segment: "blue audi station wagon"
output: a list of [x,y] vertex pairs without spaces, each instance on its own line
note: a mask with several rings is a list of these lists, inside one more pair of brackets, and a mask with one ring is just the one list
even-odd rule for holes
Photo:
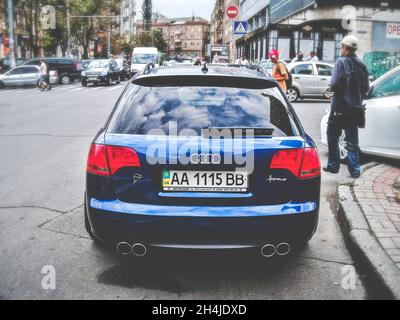
[[321,171],[316,145],[303,129],[290,103],[276,81],[260,71],[234,66],[183,66],[154,68],[147,66],[144,71],[133,78],[122,94],[105,126],[99,132],[91,145],[87,162],[87,178],[85,196],[85,226],[92,239],[110,244],[122,255],[144,256],[153,248],[166,248],[200,250],[215,250],[256,248],[262,256],[287,255],[293,247],[304,245],[311,239],[317,228],[319,211]]

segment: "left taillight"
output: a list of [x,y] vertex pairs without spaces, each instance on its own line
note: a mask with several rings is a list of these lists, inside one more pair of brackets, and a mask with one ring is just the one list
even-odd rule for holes
[[87,172],[97,175],[106,176],[111,176],[115,174],[118,170],[124,167],[140,167],[140,161],[138,156],[135,150],[130,148],[113,146],[109,146],[96,144],[92,144],[89,153],[87,164]]

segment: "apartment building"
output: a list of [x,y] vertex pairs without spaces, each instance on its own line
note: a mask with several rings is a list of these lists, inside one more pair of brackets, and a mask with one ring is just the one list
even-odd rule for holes
[[[198,57],[203,56],[206,52],[206,43],[207,45],[210,31],[209,21],[199,17],[169,18],[163,16],[160,16],[153,22],[152,29],[158,29],[162,32],[163,37],[167,44],[167,52],[165,52],[167,56],[184,55],[182,56]],[[137,20],[136,24],[137,34],[143,31],[143,25],[142,20]]]

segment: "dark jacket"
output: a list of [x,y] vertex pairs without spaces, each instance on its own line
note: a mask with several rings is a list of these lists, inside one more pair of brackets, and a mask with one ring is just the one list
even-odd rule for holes
[[334,93],[332,100],[331,110],[337,112],[345,112],[355,108],[359,108],[363,105],[363,100],[369,89],[369,85],[368,72],[366,67],[361,60],[356,57],[356,55],[350,55],[352,56],[341,57],[337,62],[335,66],[331,82],[331,88]]

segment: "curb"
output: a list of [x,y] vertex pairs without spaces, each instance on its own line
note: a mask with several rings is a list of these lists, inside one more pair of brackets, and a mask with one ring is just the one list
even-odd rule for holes
[[[357,180],[347,181],[342,182],[338,187],[338,203],[339,201],[338,213],[339,221],[343,232],[347,237],[350,246],[354,249],[355,257],[359,265],[365,267],[365,271],[370,275],[374,285],[374,289],[378,289],[378,294],[374,293],[373,296],[381,297],[384,296],[390,299],[400,300],[400,270],[395,266],[393,262],[383,249],[377,239],[371,232],[367,221],[357,202],[354,199],[351,183],[356,183]],[[364,173],[369,169],[380,164],[377,163],[370,163],[362,167]]]

